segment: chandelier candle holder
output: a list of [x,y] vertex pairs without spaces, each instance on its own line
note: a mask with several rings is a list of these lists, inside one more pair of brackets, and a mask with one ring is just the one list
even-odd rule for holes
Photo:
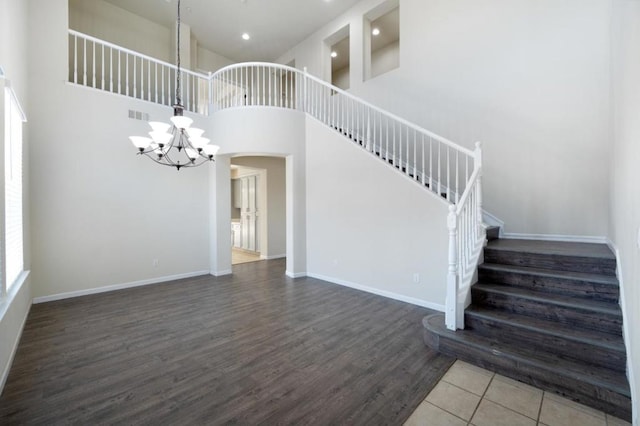
[[174,114],[170,119],[171,123],[153,121],[148,123],[152,129],[149,133],[149,137],[139,136],[130,136],[129,138],[138,151],[138,155],[146,155],[158,164],[174,167],[178,170],[184,167],[196,167],[208,161],[213,161],[220,147],[211,144],[208,138],[203,137],[204,130],[191,127],[193,120],[183,115],[184,109],[180,96],[181,87],[180,82],[181,74],[180,51],[180,0],[178,0],[177,27],[177,63],[175,105],[173,105]]

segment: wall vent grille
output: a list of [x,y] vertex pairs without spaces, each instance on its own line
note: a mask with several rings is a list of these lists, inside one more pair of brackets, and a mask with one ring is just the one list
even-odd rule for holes
[[132,110],[129,110],[128,113],[129,118],[132,119],[145,121],[149,121],[149,114],[144,112]]

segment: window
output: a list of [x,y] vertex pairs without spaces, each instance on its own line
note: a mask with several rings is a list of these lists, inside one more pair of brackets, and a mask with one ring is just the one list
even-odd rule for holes
[[4,152],[5,156],[4,170],[5,174],[5,251],[6,255],[5,262],[6,292],[15,284],[23,269],[23,224],[22,201],[22,125],[25,120],[22,110],[14,93],[9,87],[5,87],[5,118]]

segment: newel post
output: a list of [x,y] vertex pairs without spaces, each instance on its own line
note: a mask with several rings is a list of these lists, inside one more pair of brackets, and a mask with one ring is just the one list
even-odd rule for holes
[[477,212],[477,223],[479,234],[484,230],[483,223],[483,219],[482,206],[483,202],[482,197],[482,177],[483,171],[482,146],[481,142],[477,141],[475,145],[474,157],[475,159],[475,166],[478,170],[478,174],[476,188]]
[[447,220],[447,224],[449,236],[448,266],[445,320],[446,327],[451,330],[457,330],[457,310],[458,288],[458,263],[457,254],[458,250],[457,245],[457,218],[455,205],[450,205]]

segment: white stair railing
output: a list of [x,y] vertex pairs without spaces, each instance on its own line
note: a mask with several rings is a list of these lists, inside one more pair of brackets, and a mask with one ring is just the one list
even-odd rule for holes
[[479,258],[486,239],[486,233],[482,221],[482,187],[481,183],[482,167],[482,157],[481,144],[476,142],[474,169],[466,189],[457,205],[450,205],[447,221],[449,232],[449,263],[447,281],[447,293],[445,319],[445,323],[448,329],[454,330],[464,328],[464,310],[470,301],[470,289]]
[[[168,63],[70,29],[69,34],[69,82],[92,88],[169,106],[174,104],[177,67]],[[186,110],[203,114],[208,114],[209,96],[209,76],[187,70],[181,68],[181,96]]]
[[[449,329],[464,328],[464,309],[469,299],[470,286],[485,239],[485,233],[482,224],[482,158],[480,144],[472,151],[390,113],[298,69],[278,64],[254,62],[231,65],[209,75],[182,70],[182,98],[188,111],[207,115],[223,109],[253,107],[273,107],[300,110],[342,134],[379,159],[389,164],[450,206],[447,220],[449,232],[449,262],[447,282],[446,324]],[[169,106],[174,102],[176,66],[69,29],[69,81],[75,84]]]

